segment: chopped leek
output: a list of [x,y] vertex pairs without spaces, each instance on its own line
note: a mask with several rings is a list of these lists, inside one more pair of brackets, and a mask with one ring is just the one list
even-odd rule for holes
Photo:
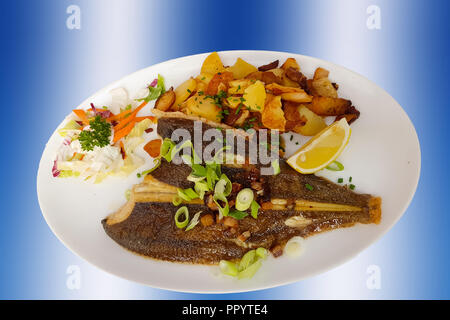
[[274,175],[278,175],[280,173],[280,169],[279,160],[277,159],[278,160],[274,160],[272,163],[272,167],[274,171]]
[[340,171],[344,170],[344,165],[341,163],[337,161],[334,161],[325,168],[331,171]]
[[[187,207],[185,206],[181,207],[176,211],[175,218],[174,216],[176,226],[181,229],[187,226],[187,225],[189,221],[189,212]],[[183,215],[185,216],[185,220],[181,221],[179,221],[179,217],[181,216]]]
[[260,207],[260,206],[254,199],[251,204],[251,216],[255,219],[257,219],[258,211]]
[[251,205],[253,200],[254,200],[254,196],[253,191],[249,188],[244,188],[237,194],[235,206],[237,210],[243,211],[248,209]]
[[172,200],[172,204],[175,206],[177,206],[181,204],[183,199],[181,197],[177,196],[175,196]]
[[192,188],[184,189],[185,190],[178,188],[177,191],[179,197],[186,201],[190,201],[194,199],[198,198],[198,195]]
[[267,257],[268,253],[267,249],[266,249],[262,247],[256,249],[256,256],[260,258],[265,259]]
[[243,256],[239,263],[239,268],[238,266],[239,271],[241,271],[247,269],[255,260],[256,254],[256,250],[250,250]]
[[261,260],[258,260],[252,264],[245,269],[239,272],[237,276],[239,278],[237,279],[249,278],[253,277],[256,272],[258,271],[261,266],[262,265]]
[[238,269],[235,263],[231,262],[232,261],[221,260],[219,264],[219,265],[221,272],[227,275],[233,276],[237,276],[238,274]]
[[200,211],[196,213],[195,212],[194,216],[188,226],[186,227],[185,231],[188,231],[195,227],[199,222],[199,218],[202,211]]

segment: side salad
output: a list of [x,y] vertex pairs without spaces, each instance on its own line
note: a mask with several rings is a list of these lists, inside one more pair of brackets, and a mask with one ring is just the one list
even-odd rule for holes
[[136,149],[145,141],[144,133],[149,131],[152,124],[157,120],[152,116],[139,116],[138,114],[149,102],[156,99],[165,92],[164,78],[158,74],[158,78],[153,80],[149,86],[140,94],[141,98],[129,99],[128,94],[124,88],[117,88],[110,91],[112,102],[110,106],[96,107],[92,102],[89,109],[75,109],[67,119],[65,126],[57,131],[64,139],[56,155],[52,170],[52,175],[59,178],[76,177],[100,183],[109,175],[127,176],[145,163],[144,159],[135,153]]

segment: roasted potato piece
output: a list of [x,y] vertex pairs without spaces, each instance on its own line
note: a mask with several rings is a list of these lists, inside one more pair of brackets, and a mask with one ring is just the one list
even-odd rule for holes
[[285,130],[287,131],[291,131],[299,133],[299,128],[306,124],[306,118],[301,116],[300,117],[299,108],[299,104],[293,102],[287,101],[285,101],[283,105],[284,117],[285,115],[286,121]]
[[226,103],[230,108],[234,109],[238,107],[242,102],[242,97],[236,96],[230,96],[225,99]]
[[244,90],[255,82],[250,81],[252,80],[246,79],[239,79],[241,80],[237,80],[229,81],[228,84],[229,85],[228,94],[232,95],[235,94],[244,94]]
[[204,73],[200,73],[196,78],[197,81],[200,81],[208,85],[212,78],[213,78],[214,74]]
[[249,74],[253,72],[257,71],[257,68],[240,58],[238,58],[233,66],[227,68],[227,71],[232,72],[233,75],[235,79],[240,79],[244,78]]
[[160,150],[162,142],[162,140],[160,139],[156,139],[149,141],[143,148],[151,157],[155,158],[159,156],[160,154]]
[[277,83],[281,84],[283,79],[273,72],[269,71],[261,72],[263,71],[257,71],[250,74],[245,78],[247,79],[254,80],[258,80],[263,82],[267,84],[273,83]]
[[196,78],[197,85],[196,87],[196,91],[199,92],[204,92],[202,93],[206,92],[208,85],[208,84],[204,82],[199,80]]
[[300,69],[300,67],[297,62],[295,58],[288,58],[281,67],[284,70],[286,70],[291,67],[299,71]]
[[196,115],[203,118],[216,122],[220,122],[221,108],[216,105],[214,99],[204,96],[194,95],[186,101],[186,114],[191,115]]
[[261,81],[265,83],[265,84],[269,84],[273,83],[282,84],[282,78],[277,76],[273,72],[269,71],[266,71],[261,74]]
[[317,96],[314,96],[311,103],[307,105],[309,109],[318,115],[323,116],[334,116],[346,114],[351,106],[351,101],[346,99],[338,98],[333,98]]
[[155,103],[155,108],[162,111],[166,111],[169,110],[172,105],[175,101],[176,99],[176,95],[174,91],[172,86],[170,89],[161,95],[160,96]]
[[290,101],[298,103],[306,103],[311,102],[313,97],[307,94],[304,90],[300,89],[301,90],[303,91],[299,92],[294,92],[282,93],[281,96],[282,99],[288,101]]
[[323,78],[328,78],[329,72],[329,71],[323,68],[319,67],[315,70],[315,72],[313,78],[313,80],[317,80]]
[[281,78],[283,78],[284,74],[285,71],[283,69],[279,68],[276,68],[272,69],[268,70],[268,71],[273,73],[274,74],[278,77]]
[[286,121],[282,107],[281,100],[280,96],[267,95],[267,100],[262,113],[261,119],[262,123],[266,128],[276,130],[284,131],[285,129]]
[[292,87],[280,85],[276,83],[274,83],[266,85],[266,89],[270,91],[275,95],[279,95],[285,93],[291,93],[300,92],[304,92],[304,90],[299,88]]
[[215,95],[222,90],[226,92],[228,88],[228,82],[232,80],[233,80],[233,74],[230,72],[222,72],[224,73],[219,73],[215,74],[209,83],[206,92],[206,94],[211,95]]
[[264,85],[261,81],[256,81],[256,82],[245,89],[243,97],[244,99],[243,104],[248,107],[252,111],[256,111],[260,112],[263,111],[266,99],[266,91]]
[[281,84],[285,86],[290,87],[299,88],[300,86],[300,84],[290,79],[289,78],[286,74],[285,72],[282,77],[282,82]]
[[191,94],[195,91],[197,86],[197,82],[195,79],[191,78],[184,82],[175,89],[176,98],[175,101],[172,106],[172,109],[176,111],[180,109],[182,103],[188,99]]
[[306,136],[312,136],[317,134],[327,126],[323,118],[311,111],[308,107],[304,105],[300,105],[298,109],[299,114],[302,119],[306,120],[305,124],[296,128],[296,132]]
[[272,69],[277,68],[279,63],[279,60],[276,60],[268,64],[258,67],[258,71],[268,71]]
[[213,75],[219,72],[223,72],[225,69],[221,60],[217,52],[213,52],[205,58],[201,68],[201,73],[211,74]]
[[311,82],[311,93],[316,96],[320,96],[332,98],[338,98],[337,90],[335,88],[329,79],[325,77],[323,77],[318,79]]

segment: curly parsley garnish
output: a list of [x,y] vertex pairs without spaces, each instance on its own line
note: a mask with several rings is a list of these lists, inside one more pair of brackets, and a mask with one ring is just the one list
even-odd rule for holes
[[94,149],[95,146],[103,147],[109,145],[110,143],[111,129],[111,125],[99,115],[94,118],[96,119],[90,121],[90,130],[82,131],[79,136],[79,139],[82,149],[86,151],[90,151]]

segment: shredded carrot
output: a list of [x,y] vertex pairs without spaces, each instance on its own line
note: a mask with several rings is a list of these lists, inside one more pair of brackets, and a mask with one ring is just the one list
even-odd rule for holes
[[139,122],[146,119],[150,119],[153,123],[154,122],[156,121],[156,117],[152,116],[144,116],[142,117],[135,117],[136,122]]
[[123,128],[119,130],[115,130],[114,134],[113,143],[115,143],[130,133],[134,126],[136,122],[134,120],[126,124]]
[[140,105],[127,117],[118,123],[114,128],[115,131],[119,131],[125,127],[131,122],[134,121],[135,118],[137,114],[147,103],[147,101],[145,101]]
[[132,113],[132,111],[130,110],[126,110],[116,115],[113,115],[107,118],[108,121],[118,120]]
[[87,124],[88,126],[89,122],[87,115],[85,111],[81,109],[74,109],[73,111],[80,119],[86,126]]

